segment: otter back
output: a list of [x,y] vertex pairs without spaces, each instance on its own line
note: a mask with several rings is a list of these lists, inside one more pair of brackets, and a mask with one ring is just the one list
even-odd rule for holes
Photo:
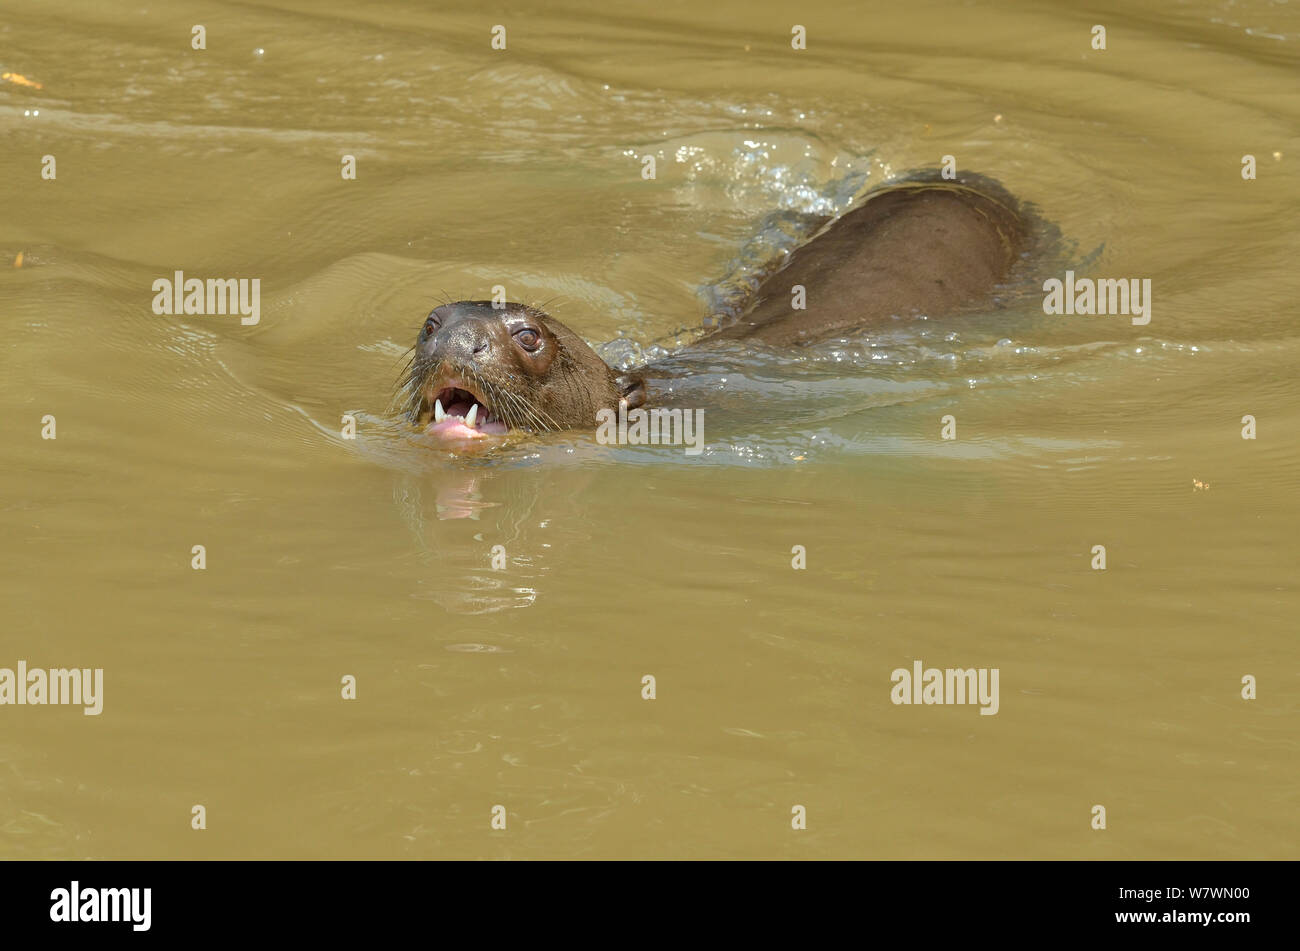
[[[712,335],[719,338],[751,338],[776,346],[802,343],[866,327],[897,316],[945,316],[988,301],[1029,244],[1029,228],[1015,201],[996,187],[975,188],[961,183],[911,182],[881,189],[790,255],[783,267],[764,280],[737,322]],[[805,310],[795,307],[798,286],[803,287]]]

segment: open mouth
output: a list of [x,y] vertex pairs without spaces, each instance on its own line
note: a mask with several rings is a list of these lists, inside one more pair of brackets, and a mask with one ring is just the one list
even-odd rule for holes
[[426,432],[446,438],[467,439],[481,438],[488,435],[505,435],[510,429],[496,414],[490,405],[470,389],[464,387],[459,380],[452,380],[436,391],[431,389],[428,394],[428,401],[431,417]]

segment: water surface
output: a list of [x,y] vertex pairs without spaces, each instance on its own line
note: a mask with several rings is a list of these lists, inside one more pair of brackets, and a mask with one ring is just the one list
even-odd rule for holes
[[[1049,10],[1033,3],[785,4],[515,4],[493,14],[393,3],[277,2],[127,4],[6,4],[0,19],[0,66],[42,86],[1,82],[0,278],[4,628],[0,663],[105,668],[104,714],[48,706],[0,708],[0,854],[19,857],[1296,857],[1297,519],[1300,336],[1296,330],[1300,14],[1290,2],[1102,4]],[[755,269],[880,182],[948,155],[1003,182],[1060,231],[1059,263],[1094,276],[1152,279],[1153,320],[1045,316],[1036,298],[958,320],[909,320],[795,353],[731,350],[672,357],[682,398],[706,407],[706,450],[598,446],[586,435],[557,436],[467,460],[431,448],[391,413],[392,384],[425,313],[438,299],[487,298],[494,284],[547,307],[616,363],[668,355],[734,302]],[[261,321],[153,315],[151,282],[173,274],[261,279]],[[919,659],[927,665],[1000,669],[1000,710],[890,704],[890,672]],[[790,49],[791,16],[808,28],[808,50]],[[490,50],[493,24],[507,25],[508,50]],[[190,49],[191,25],[207,26],[207,50]],[[1107,51],[1090,49],[1092,25],[1107,26]],[[207,831],[190,830],[192,805],[207,807]],[[807,807],[808,829],[790,830],[792,805]],[[1107,806],[1107,831],[1089,828],[1094,804]],[[357,156],[357,180],[341,179],[341,155]],[[342,676],[357,677],[357,701],[340,699]],[[1258,678],[1258,700],[1240,699],[1244,675]],[[488,827],[496,803],[510,818],[505,833]],[[345,413],[360,421],[357,440],[339,435]],[[1258,180],[1240,177],[1245,153],[1258,158]],[[57,417],[57,440],[39,438],[44,415]],[[1107,571],[1090,569],[1096,544],[1107,546]],[[40,179],[45,154],[57,157],[57,180]],[[657,678],[657,700],[640,699],[644,675]],[[950,413],[959,438],[938,438]]]

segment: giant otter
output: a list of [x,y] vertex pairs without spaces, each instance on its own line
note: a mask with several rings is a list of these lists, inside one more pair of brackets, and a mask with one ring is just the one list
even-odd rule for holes
[[644,403],[644,380],[640,374],[617,374],[584,341],[563,324],[538,309],[511,302],[500,308],[487,301],[463,301],[439,306],[429,314],[418,336],[411,365],[404,382],[410,421],[426,425],[430,433],[450,439],[478,438],[515,431],[542,432],[595,426],[597,410],[616,407],[622,398],[633,408]]
[[[937,318],[988,305],[1031,243],[1029,216],[1003,188],[979,175],[946,182],[930,172],[872,191],[861,204],[833,222],[768,273],[734,321],[694,345],[716,339],[752,340],[775,346],[800,345],[870,327],[897,316],[920,314]],[[539,309],[512,303],[499,308],[485,301],[463,301],[439,306],[429,314],[418,335],[409,371],[402,382],[408,417],[439,437],[473,439],[510,432],[595,428],[598,410],[616,408],[621,400],[632,410],[647,402],[645,372],[615,372],[569,328]],[[805,309],[794,308],[796,286],[803,286]]]

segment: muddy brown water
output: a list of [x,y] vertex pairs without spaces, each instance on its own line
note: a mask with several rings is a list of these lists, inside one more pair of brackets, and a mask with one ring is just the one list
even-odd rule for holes
[[[0,665],[103,668],[103,708],[0,705],[0,854],[12,857],[1296,857],[1297,503],[1300,414],[1297,249],[1300,12],[1290,3],[884,4],[853,11],[831,4],[514,4],[504,13],[306,0],[280,3],[6,4],[0,16],[0,73],[0,79],[2,529]],[[431,449],[388,412],[392,381],[425,311],[443,296],[540,300],[615,362],[665,355],[720,310],[751,269],[882,180],[946,156],[999,179],[1061,230],[1061,269],[1152,282],[1152,318],[1045,316],[1037,299],[951,322],[911,320],[792,355],[733,351],[682,364],[684,397],[706,407],[706,448],[601,446],[585,435],[555,436],[468,460]],[[154,315],[151,283],[175,273],[261,280],[260,318]],[[891,704],[891,671],[924,666],[999,669],[1000,707]],[[790,48],[792,23],[807,26],[807,50]],[[490,49],[494,24],[507,26],[507,50]],[[192,25],[206,26],[206,50],[191,49]]]

